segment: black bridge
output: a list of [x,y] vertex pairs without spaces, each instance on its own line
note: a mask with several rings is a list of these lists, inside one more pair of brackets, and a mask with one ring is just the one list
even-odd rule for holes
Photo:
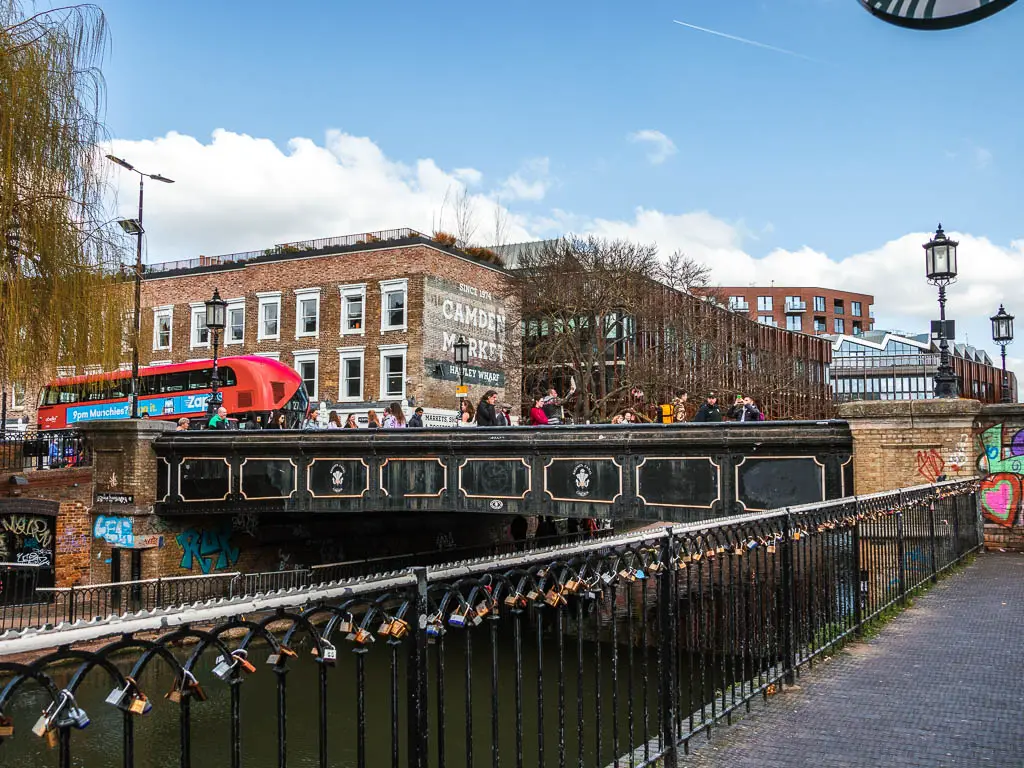
[[158,463],[157,514],[235,513],[239,511],[351,513],[407,511],[542,515],[620,519],[688,521],[823,501],[852,494],[852,437],[845,421],[523,428],[509,428],[222,432],[212,431],[169,433],[154,442]]

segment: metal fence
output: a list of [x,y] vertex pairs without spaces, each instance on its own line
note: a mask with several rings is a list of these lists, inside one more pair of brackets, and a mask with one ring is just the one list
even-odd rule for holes
[[104,619],[146,611],[177,608],[218,599],[234,599],[287,590],[310,589],[323,584],[421,565],[430,565],[468,558],[494,557],[609,536],[614,532],[605,528],[593,534],[585,533],[533,538],[517,542],[506,542],[454,549],[436,549],[431,551],[318,565],[310,568],[249,573],[229,572],[104,583],[67,587],[43,587],[40,567],[14,563],[0,563],[0,632],[44,627],[84,620]]
[[82,435],[76,430],[31,431],[21,432],[0,430],[0,471],[21,472],[29,470],[86,466],[90,463],[91,457],[87,444]]
[[[0,695],[1,735],[16,730],[26,736],[2,747],[11,758],[27,759],[47,742],[58,749],[58,765],[81,764],[91,743],[74,732],[88,724],[85,707],[122,732],[122,764],[192,765],[193,741],[202,740],[203,757],[224,764],[253,766],[297,764],[373,766],[629,766],[670,765],[692,738],[796,678],[801,669],[863,629],[865,623],[981,546],[976,482],[952,482],[584,543],[560,548],[327,585],[300,598],[290,593],[153,621],[125,622],[118,639],[97,650],[63,647],[33,662],[0,664],[10,676]],[[114,689],[103,703],[84,703],[86,674],[104,677]],[[16,706],[33,680],[42,688],[45,712],[28,735],[38,709]],[[162,701],[141,686],[156,667],[165,668],[171,689]],[[0,654],[41,647],[46,638],[25,637],[0,646]],[[136,749],[135,732],[164,735],[146,739],[144,755]],[[70,661],[79,665],[70,673],[58,669]]]

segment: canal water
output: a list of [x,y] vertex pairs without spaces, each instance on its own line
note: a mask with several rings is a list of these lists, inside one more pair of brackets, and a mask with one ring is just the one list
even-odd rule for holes
[[[559,653],[555,636],[545,632],[540,655],[535,630],[524,620],[522,648],[522,721],[524,765],[539,768],[560,764],[560,742],[566,764],[576,765],[581,748],[585,765],[605,765],[657,733],[658,665],[656,647],[618,645],[617,685],[613,677],[614,646],[607,642],[583,641],[583,676],[578,675],[577,637],[566,631],[563,644],[564,738],[559,739]],[[444,643],[444,732],[446,764],[452,766],[492,766],[492,647],[488,622],[471,632],[472,762],[467,761],[466,647],[465,630],[449,630]],[[241,683],[241,754],[245,768],[270,768],[277,765],[277,676],[266,662],[267,648],[255,645],[250,657],[258,669]],[[104,671],[96,667],[82,682],[76,698],[92,719],[89,728],[72,731],[72,765],[94,768],[122,766],[122,712],[103,701],[113,686]],[[154,701],[150,713],[135,718],[135,766],[177,766],[179,761],[179,706],[164,699],[175,677],[163,660],[155,660],[139,679],[140,688]],[[287,765],[299,768],[318,766],[318,666],[306,646],[287,666]],[[230,764],[229,685],[211,674],[216,652],[207,651],[196,669],[209,700],[192,702],[192,766],[222,768]],[[330,766],[357,766],[357,695],[353,645],[338,644],[338,663],[328,672],[328,753]],[[367,766],[392,766],[392,648],[379,641],[365,654]],[[0,767],[57,765],[57,754],[30,730],[48,699],[30,682],[20,690],[7,714],[15,716],[16,736],[0,745]],[[515,651],[510,618],[498,621],[498,719],[500,760],[503,765],[516,765]],[[431,765],[438,765],[437,645],[429,648]],[[399,766],[406,762],[406,646],[398,647]],[[538,660],[542,661],[543,728],[538,728]],[[73,667],[53,672],[58,685],[64,685]],[[137,657],[134,652],[117,663],[126,673]],[[583,703],[582,746],[578,734],[578,701]],[[544,760],[539,757],[538,733],[544,734]],[[183,657],[191,651],[188,646],[175,651]],[[679,680],[688,680],[686,668],[679,671]],[[632,710],[632,738],[628,715]]]

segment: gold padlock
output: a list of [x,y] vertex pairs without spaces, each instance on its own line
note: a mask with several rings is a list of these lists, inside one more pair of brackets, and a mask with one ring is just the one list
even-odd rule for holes
[[383,636],[387,636],[391,633],[392,625],[392,621],[385,619],[380,626],[377,631],[379,635]]
[[351,615],[350,615],[344,619],[340,622],[339,627],[340,631],[344,634],[351,634],[354,630],[354,624]]
[[364,628],[360,627],[354,633],[354,641],[364,645],[374,641],[374,635]]
[[391,636],[396,639],[400,639],[408,634],[408,622],[402,619],[396,618],[392,622],[390,632]]
[[488,601],[482,601],[475,607],[475,611],[478,617],[483,618],[487,616],[490,613],[491,609],[487,602]]
[[164,698],[168,700],[173,703],[180,703],[182,698],[181,692],[176,685],[169,692],[165,694]]
[[647,570],[650,573],[656,573],[662,570],[663,566],[660,561],[653,561],[648,565]]
[[5,738],[12,737],[14,733],[14,725],[12,717],[0,715],[0,738]]
[[128,708],[128,709],[132,714],[141,715],[145,712],[146,698],[143,694],[137,692]]
[[58,735],[56,729],[52,728],[46,731],[45,736],[47,742],[48,748],[53,749],[57,748],[58,742]]
[[531,601],[536,601],[539,599],[540,595],[536,590],[532,590],[527,593],[526,598]]
[[560,604],[566,602],[564,597],[558,592],[557,588],[553,588],[545,595],[545,603],[551,607],[556,607]]
[[514,608],[518,607],[521,596],[517,593],[509,593],[504,599],[504,604],[509,607]]
[[575,593],[580,587],[580,582],[574,578],[570,578],[564,585],[564,592]]

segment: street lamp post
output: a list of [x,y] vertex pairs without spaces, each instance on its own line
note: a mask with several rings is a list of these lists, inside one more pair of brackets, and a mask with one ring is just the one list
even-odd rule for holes
[[107,159],[120,166],[139,175],[139,192],[138,219],[119,219],[119,223],[126,234],[137,236],[137,242],[134,284],[134,315],[132,349],[131,405],[130,418],[134,419],[138,417],[139,370],[139,337],[141,330],[141,294],[143,226],[143,201],[144,179],[148,178],[165,183],[174,183],[174,181],[159,174],[147,174],[140,171],[126,161],[113,155],[106,155]]
[[226,325],[226,312],[227,302],[220,298],[219,290],[215,288],[213,297],[205,302],[206,316],[206,324],[211,337],[211,341],[213,349],[213,366],[211,380],[211,395],[208,402],[207,413],[212,416],[216,413],[222,402],[222,397],[219,391],[218,346],[220,333]]
[[957,250],[958,242],[947,238],[940,223],[933,238],[923,246],[926,252],[926,275],[929,283],[937,286],[939,290],[940,322],[939,327],[940,364],[934,378],[934,394],[936,398],[958,398],[958,383],[951,364],[945,318],[946,287],[957,280]]
[[469,344],[463,335],[460,335],[458,339],[453,343],[454,360],[459,369],[459,377],[460,389],[464,384],[464,376],[465,368],[469,360]]
[[997,313],[990,318],[992,325],[992,335],[993,341],[1001,346],[1002,372],[1001,402],[1008,403],[1012,401],[1010,391],[1008,374],[1006,366],[1006,345],[1013,342],[1013,326],[1014,316],[1007,313],[1002,303]]

